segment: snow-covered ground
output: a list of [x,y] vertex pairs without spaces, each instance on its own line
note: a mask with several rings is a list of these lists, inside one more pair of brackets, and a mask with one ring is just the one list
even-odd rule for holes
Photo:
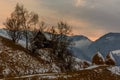
[[120,75],[120,66],[115,66],[113,67],[108,67],[107,69],[113,73],[114,74]]
[[[55,61],[54,58],[55,60],[55,56],[50,57],[52,56],[51,55],[47,49],[42,50],[44,49],[40,50],[39,49],[40,58],[43,60],[48,62],[52,64],[50,65],[52,65],[51,68],[54,72],[61,72],[59,67],[57,65],[59,64],[53,61]],[[72,63],[72,69],[75,70],[79,70],[83,69],[84,63],[85,60],[82,60],[78,58],[74,57],[71,58],[74,60],[74,63]],[[87,63],[92,64],[90,62],[86,61]],[[51,62],[51,58],[52,60],[53,58],[52,63]],[[56,70],[57,70],[58,71],[56,71]]]
[[114,54],[120,54],[120,50],[115,50],[111,52]]
[[101,65],[95,65],[91,66],[87,68],[84,69],[93,69],[99,67]]
[[[16,50],[14,51],[10,49],[10,48],[6,46],[1,43],[0,47],[1,49],[2,50],[0,52],[3,53],[4,51],[2,49],[4,49],[4,47],[5,47],[7,51],[5,52],[8,57],[9,57],[10,60],[12,56],[13,59],[9,61],[17,63],[16,62],[18,61],[19,64],[22,64],[18,66],[15,66],[15,69],[17,69],[19,73],[20,70],[22,75],[23,73],[26,74],[30,73],[31,74],[36,72],[37,73],[52,71],[53,72],[60,72],[60,68],[58,67],[56,63],[48,64],[44,65],[35,60],[24,52],[25,51]],[[40,59],[41,59],[46,62],[50,63],[51,59],[50,55],[47,51],[43,50],[42,51],[38,53],[40,53],[40,57],[39,55]],[[73,65],[74,69],[79,70],[83,67],[83,65],[82,67],[83,61],[77,58],[75,58],[75,63]],[[9,38],[7,34],[6,30],[2,29],[0,29],[0,36],[2,36],[8,38]],[[19,41],[19,44],[23,46],[24,48],[25,46],[25,39],[23,39]],[[23,68],[25,66],[28,67],[24,70],[26,70],[26,72],[22,71],[23,70],[19,67],[22,65]],[[47,36],[48,39],[50,37],[46,34],[44,34]],[[82,40],[80,43],[84,43],[85,44]],[[7,69],[5,69],[4,71],[5,73]],[[31,69],[34,67],[34,70]],[[80,46],[78,45],[77,45],[75,46]],[[8,68],[9,69],[11,70],[12,69]],[[41,66],[46,66],[44,67]],[[12,61],[13,60],[15,61]]]
[[[38,80],[41,79],[45,79],[43,78],[48,79],[53,79],[57,78],[61,76],[64,77],[68,77],[64,74],[66,73],[58,73],[60,74],[56,73],[45,73],[43,74],[38,74],[26,75],[21,76],[17,77],[13,77],[12,79],[21,79],[30,78],[28,79],[32,78],[37,77]],[[6,78],[6,79],[10,79],[11,80],[10,78]],[[0,79],[1,80],[6,80],[4,79]]]
[[111,51],[111,53],[115,61],[117,66],[120,66],[120,49],[116,50]]
[[[48,62],[47,64],[46,61],[41,59],[40,57],[39,60],[34,57],[29,55],[26,50],[23,50],[25,49],[17,45],[13,44],[9,42],[8,43],[4,42],[6,39],[4,41],[4,38],[0,38],[0,71],[1,75],[8,76],[20,76],[24,75],[37,74],[49,72],[60,72],[60,68],[58,68],[55,64],[51,64],[51,66]],[[8,46],[7,45],[7,44],[12,44]]]

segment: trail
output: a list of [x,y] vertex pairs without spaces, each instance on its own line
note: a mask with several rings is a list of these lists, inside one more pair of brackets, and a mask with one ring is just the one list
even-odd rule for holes
[[51,76],[54,77],[54,78],[58,76],[62,76],[66,74],[64,73],[46,73],[44,74],[39,74],[27,75],[16,77],[12,77],[0,79],[0,80],[4,80],[7,79],[8,80],[12,78],[13,79],[21,79],[34,77],[46,77],[44,76],[49,77]]

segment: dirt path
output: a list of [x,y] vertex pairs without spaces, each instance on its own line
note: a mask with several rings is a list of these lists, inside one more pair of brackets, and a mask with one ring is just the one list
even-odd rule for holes
[[19,79],[29,78],[36,77],[47,77],[45,78],[49,77],[53,78],[51,77],[55,78],[56,77],[57,79],[57,76],[62,76],[66,74],[64,73],[59,73],[61,74],[57,73],[46,73],[44,74],[39,74],[27,75],[17,77],[13,77],[1,79],[0,80],[7,80],[16,79],[14,80]]

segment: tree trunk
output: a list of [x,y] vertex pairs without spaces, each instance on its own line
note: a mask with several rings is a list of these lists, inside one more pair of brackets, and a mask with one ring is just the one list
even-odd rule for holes
[[26,29],[25,33],[26,37],[25,35],[26,39],[26,49],[28,49],[28,33]]

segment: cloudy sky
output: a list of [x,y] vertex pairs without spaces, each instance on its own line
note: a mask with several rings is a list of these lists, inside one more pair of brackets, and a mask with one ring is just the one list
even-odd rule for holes
[[48,23],[52,24],[56,24],[57,22],[62,20],[66,22],[73,27],[73,34],[76,35],[77,35],[81,34],[86,36],[92,40],[95,40],[101,36],[109,32],[120,32],[120,0],[0,0],[0,6],[1,4],[0,11],[0,26],[3,27],[2,23],[4,22],[7,17],[9,17],[10,13],[13,11],[16,4],[17,3],[21,3],[25,5],[23,6],[29,10],[29,11],[33,11],[39,14],[40,18],[40,20],[43,20],[47,22]]

